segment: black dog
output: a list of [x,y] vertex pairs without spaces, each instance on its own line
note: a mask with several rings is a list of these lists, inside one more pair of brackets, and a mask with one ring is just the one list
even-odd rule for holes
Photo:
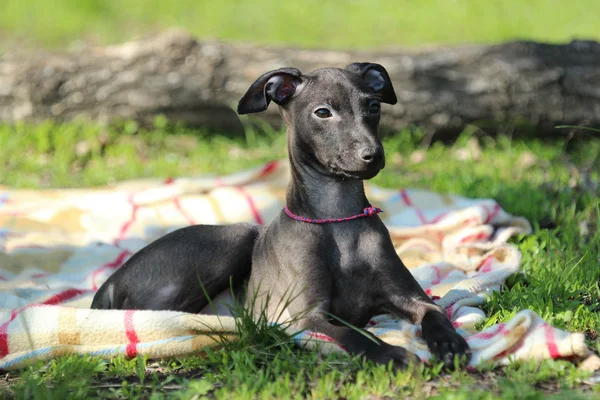
[[[238,114],[263,112],[272,100],[277,104],[288,129],[288,151],[291,167],[291,181],[287,190],[286,207],[260,235],[249,226],[214,227],[198,226],[170,234],[143,249],[105,283],[94,300],[94,308],[123,308],[168,309],[195,312],[207,304],[204,294],[213,297],[229,284],[230,276],[236,282],[250,275],[246,305],[256,314],[265,310],[272,319],[294,318],[294,327],[327,334],[351,352],[381,363],[392,362],[395,367],[405,366],[411,358],[404,348],[389,345],[369,333],[346,325],[365,326],[373,315],[391,313],[422,325],[422,334],[431,351],[449,367],[455,356],[469,356],[468,344],[454,329],[441,308],[432,302],[397,256],[386,228],[365,196],[362,180],[373,178],[384,166],[384,151],[377,135],[380,116],[380,103],[396,104],[397,99],[387,72],[381,65],[369,63],[353,63],[345,69],[327,68],[305,75],[295,68],[282,68],[260,76],[238,103]],[[204,285],[206,292],[187,286],[198,280]],[[223,235],[217,238],[210,231],[222,228]]]

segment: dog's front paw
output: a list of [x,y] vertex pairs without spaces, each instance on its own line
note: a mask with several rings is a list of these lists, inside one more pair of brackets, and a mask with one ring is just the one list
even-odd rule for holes
[[464,366],[470,361],[471,355],[471,351],[465,339],[457,333],[450,323],[446,320],[438,323],[423,326],[423,337],[427,344],[433,356],[444,363],[445,368],[452,368],[456,357],[459,361],[459,365]]
[[401,347],[390,345],[386,343],[381,343],[380,345],[373,348],[371,350],[364,354],[366,358],[376,363],[386,365],[391,362],[394,370],[404,370],[412,363],[418,363],[421,361],[413,354]]

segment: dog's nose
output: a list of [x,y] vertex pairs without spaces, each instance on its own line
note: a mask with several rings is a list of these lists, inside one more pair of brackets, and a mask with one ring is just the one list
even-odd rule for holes
[[365,163],[369,164],[376,160],[378,156],[378,152],[376,148],[368,147],[359,150],[359,156]]

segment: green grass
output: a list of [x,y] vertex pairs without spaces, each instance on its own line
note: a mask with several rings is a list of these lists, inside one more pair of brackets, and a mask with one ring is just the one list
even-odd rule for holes
[[44,365],[33,366],[21,372],[12,388],[16,398],[79,399],[100,396],[104,398],[166,398],[189,399],[212,398],[222,399],[245,398],[277,399],[300,398],[330,399],[335,398],[359,399],[370,398],[405,398],[420,399],[432,394],[441,399],[542,399],[549,398],[541,388],[557,393],[554,398],[582,399],[593,395],[575,389],[579,381],[586,377],[565,362],[546,362],[541,365],[531,362],[516,364],[507,368],[505,376],[495,373],[467,374],[463,372],[441,373],[439,368],[414,368],[394,374],[384,367],[336,356],[319,359],[315,353],[301,352],[287,345],[282,345],[268,354],[254,350],[239,350],[232,348],[226,350],[208,351],[202,357],[150,362],[141,357],[131,360],[118,358],[109,362],[94,358],[66,357]]
[[227,173],[251,166],[276,156],[283,157],[285,139],[280,135],[271,132],[272,141],[263,137],[253,140],[251,135],[245,142],[203,132],[165,126],[166,122],[158,117],[155,129],[149,132],[143,130],[140,135],[137,123],[129,122],[117,127],[106,127],[76,123],[59,125],[49,122],[33,127],[26,125],[9,126],[0,124],[0,165],[4,166],[0,173],[0,185],[8,185],[16,188],[29,187],[75,187],[105,185],[119,181],[141,177],[169,177],[179,174],[187,175],[213,173]]
[[[598,337],[600,323],[600,243],[599,222],[600,139],[590,134],[585,140],[578,136],[569,141],[514,140],[502,135],[493,138],[481,132],[465,133],[452,146],[436,142],[425,151],[419,147],[421,132],[404,131],[385,139],[388,166],[373,182],[384,187],[420,187],[473,197],[496,198],[507,211],[527,217],[534,225],[534,234],[514,240],[522,252],[524,274],[511,278],[507,289],[493,296],[483,307],[489,317],[484,326],[510,319],[520,309],[531,308],[558,328],[585,332],[592,348],[600,352]],[[291,345],[283,332],[245,323],[241,328],[243,341],[236,343],[227,343],[200,356],[155,362],[117,358],[111,361],[74,357],[66,357],[8,374],[0,382],[0,391],[17,398],[61,399],[94,397],[113,398],[267,398],[311,397],[316,398],[424,398],[430,394],[446,399],[547,398],[550,392],[561,398],[577,399],[600,394],[600,386],[591,387],[583,383],[585,376],[566,361],[527,362],[474,374],[462,372],[443,373],[436,367],[393,374],[384,368],[361,362],[348,356],[333,356],[322,360],[314,353],[300,350]],[[80,123],[0,126],[0,185],[25,188],[95,186],[138,177],[169,177],[232,172],[285,156],[285,137],[277,131],[234,139],[210,133],[170,126],[160,119],[149,132],[132,123],[109,128]],[[479,154],[474,158],[465,158],[465,154]]]
[[[182,28],[201,38],[308,47],[372,49],[389,46],[495,42],[513,39],[529,39],[558,42],[579,38],[600,40],[597,18],[600,13],[598,0],[471,1],[467,0],[284,1],[112,0],[4,0],[0,9],[0,51],[15,48],[65,48],[80,40],[96,44],[116,43],[172,27]],[[519,309],[530,308],[559,328],[585,332],[590,346],[599,352],[600,310],[600,243],[599,222],[600,139],[591,137],[546,143],[538,140],[514,141],[507,136],[490,137],[482,133],[464,135],[453,145],[434,144],[425,151],[419,148],[421,133],[405,131],[385,140],[389,166],[373,182],[384,187],[420,187],[468,196],[495,198],[509,212],[527,217],[534,225],[534,234],[513,240],[520,247],[524,274],[512,277],[504,292],[495,294],[483,307],[489,317],[484,326],[510,319]],[[0,397],[47,399],[112,398],[328,398],[424,398],[430,395],[445,399],[526,399],[564,398],[575,399],[600,396],[600,386],[585,385],[585,375],[565,361],[526,362],[473,374],[462,372],[442,373],[439,367],[421,368],[395,374],[383,368],[343,355],[324,358],[293,346],[283,331],[246,321],[239,328],[243,334],[241,342],[227,342],[198,356],[159,361],[65,357],[6,374],[0,380]],[[110,127],[82,123],[0,126],[0,184],[18,188],[101,186],[128,179],[229,173],[285,156],[285,136],[275,131],[261,136],[249,131],[244,139],[232,139],[206,132],[170,126],[160,119],[151,131],[141,130],[134,122]],[[467,148],[481,153],[477,158],[460,159]]]
[[567,41],[575,38],[600,39],[597,19],[600,14],[600,2],[593,0],[531,0],[527,1],[511,0],[474,1],[470,0],[341,0],[274,1],[270,0],[224,0],[220,1],[198,0],[28,0],[3,0],[0,22],[0,43],[7,47],[14,45],[65,47],[77,40],[87,40],[98,44],[120,42],[141,35],[172,27],[182,28],[201,38],[211,38],[269,44],[278,44],[317,47],[349,47],[371,49],[378,47],[406,45],[495,42],[512,39],[530,39],[555,42]]

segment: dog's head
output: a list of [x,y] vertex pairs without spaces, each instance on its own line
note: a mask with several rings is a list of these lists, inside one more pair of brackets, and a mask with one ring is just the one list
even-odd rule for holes
[[294,68],[283,68],[265,73],[254,82],[238,103],[238,114],[258,113],[266,110],[271,101],[277,104],[288,128],[290,157],[294,160],[301,159],[308,161],[325,174],[341,178],[362,179],[371,179],[386,165],[383,147],[377,135],[380,117],[380,103],[396,104],[397,100],[389,75],[382,65],[371,63],[352,63],[344,69],[332,68],[320,69],[306,75]]

